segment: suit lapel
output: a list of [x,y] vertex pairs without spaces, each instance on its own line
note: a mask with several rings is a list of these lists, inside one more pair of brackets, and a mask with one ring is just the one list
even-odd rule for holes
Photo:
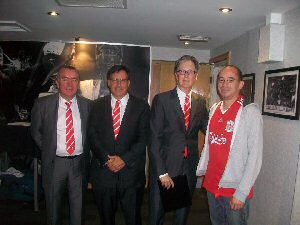
[[113,110],[111,104],[111,95],[107,95],[105,98],[104,96],[105,100],[104,102],[105,106],[105,114],[104,118],[101,118],[105,120],[104,123],[105,124],[106,122],[106,126],[103,127],[109,128],[108,129],[111,133],[112,139],[115,140],[114,136],[113,121],[113,117],[112,112]]
[[184,129],[182,130],[186,130],[185,127],[184,115],[181,107],[179,99],[176,88],[171,91],[171,105],[173,106],[176,113],[180,119],[181,122],[182,120],[181,127]]
[[125,110],[121,123],[120,129],[118,137],[118,141],[119,140],[123,137],[123,133],[126,133],[126,131],[130,125],[128,121],[130,116],[130,115],[134,114],[133,108],[134,100],[132,96],[130,94],[129,97]]
[[195,119],[195,115],[197,111],[199,103],[200,102],[196,100],[198,99],[196,95],[192,92],[191,97],[191,116],[189,128],[188,130],[190,130],[191,126],[192,128],[194,117]]
[[[87,118],[86,114],[89,112],[86,111],[86,107],[83,106],[83,104],[82,100],[80,96],[76,96],[77,100],[78,107],[80,115],[81,123],[81,131],[85,131],[86,130],[87,122],[86,120]],[[82,142],[85,143],[85,132],[82,132]]]
[[[46,117],[50,119],[48,121],[48,125],[47,130],[48,128],[51,132],[49,133],[53,134],[50,138],[52,139],[51,143],[52,143],[51,149],[52,149],[56,150],[57,142],[57,128],[58,114],[59,98],[59,94],[54,94],[52,98],[49,98],[50,101],[48,102],[47,107],[46,106],[47,111],[46,113],[50,116]],[[55,150],[54,153],[55,155]]]

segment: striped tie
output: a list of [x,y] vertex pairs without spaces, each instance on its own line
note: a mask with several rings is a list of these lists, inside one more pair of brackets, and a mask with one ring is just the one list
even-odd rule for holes
[[[186,130],[188,130],[190,122],[191,107],[190,100],[190,96],[188,95],[186,95],[184,106],[184,112],[185,124]],[[184,150],[184,157],[187,158],[188,156],[188,150],[187,145]]]
[[75,150],[75,142],[74,131],[73,122],[72,111],[70,107],[72,102],[66,102],[65,104],[67,105],[66,116],[66,143],[67,151],[71,156]]
[[190,96],[188,95],[186,95],[184,106],[184,113],[185,123],[186,131],[189,127],[190,119],[191,108],[190,101]]
[[113,126],[114,130],[115,140],[117,140],[120,129],[120,123],[121,125],[120,118],[121,120],[120,113],[120,100],[117,100],[113,111]]

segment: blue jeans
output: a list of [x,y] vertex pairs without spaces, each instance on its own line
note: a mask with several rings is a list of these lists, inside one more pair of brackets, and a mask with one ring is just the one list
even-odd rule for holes
[[231,198],[225,197],[220,196],[222,197],[215,198],[215,196],[212,192],[207,192],[209,208],[212,225],[247,225],[247,221],[249,217],[250,199],[246,199],[245,203],[243,208],[239,210],[232,210],[230,206],[230,202]]

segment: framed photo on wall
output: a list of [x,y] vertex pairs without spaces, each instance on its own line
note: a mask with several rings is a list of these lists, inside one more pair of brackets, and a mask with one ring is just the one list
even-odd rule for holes
[[253,73],[249,74],[247,74],[243,75],[244,86],[241,93],[244,95],[245,101],[247,103],[252,103],[254,102],[255,86],[255,74]]
[[300,66],[296,66],[298,67],[293,67],[275,70],[270,70],[265,72],[264,87],[262,114],[272,116],[295,120],[299,120],[299,78]]

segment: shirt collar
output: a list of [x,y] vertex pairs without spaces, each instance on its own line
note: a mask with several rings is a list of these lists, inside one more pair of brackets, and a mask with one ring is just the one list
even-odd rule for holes
[[[126,103],[127,103],[129,98],[129,94],[127,93],[121,100],[120,98],[121,104],[122,105],[126,105]],[[112,104],[115,105],[117,100],[111,93]]]
[[[65,108],[66,106],[66,104],[64,103],[69,102],[60,95],[59,96],[59,104],[64,106]],[[71,106],[76,104],[77,100],[76,96],[74,96],[72,100],[71,98],[72,105],[71,103]]]
[[[178,95],[183,97],[184,99],[186,95],[186,94],[187,93],[183,92],[177,85],[176,91],[177,90]],[[190,98],[191,96],[191,92],[193,91],[190,91],[188,95],[189,95]]]

